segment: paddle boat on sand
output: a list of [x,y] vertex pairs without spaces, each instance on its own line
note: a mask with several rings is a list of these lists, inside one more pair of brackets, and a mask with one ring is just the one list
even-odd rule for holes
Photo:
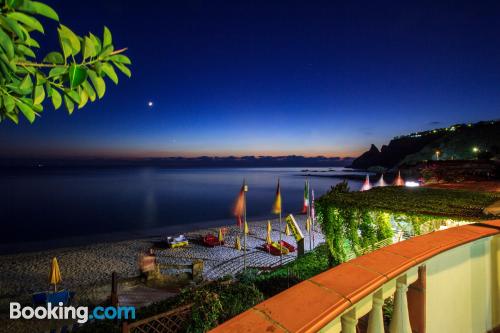
[[279,241],[279,244],[284,247],[287,248],[290,253],[295,252],[295,247],[292,245],[283,240]]
[[189,243],[188,239],[183,235],[179,235],[178,237],[170,237],[172,236],[167,237],[166,242],[168,247],[171,248],[177,248],[187,246]]
[[267,243],[263,245],[263,249],[267,252],[273,255],[277,255],[276,256],[281,254],[285,255],[289,253],[290,252],[288,248],[276,242],[272,242],[271,244],[267,244]]
[[217,246],[224,245],[224,240],[220,241],[218,237],[211,233],[206,234],[206,235],[201,237],[201,241],[203,245],[209,247],[213,247]]

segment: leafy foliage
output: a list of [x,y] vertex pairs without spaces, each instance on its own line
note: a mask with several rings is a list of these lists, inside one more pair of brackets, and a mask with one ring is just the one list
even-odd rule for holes
[[319,206],[333,206],[339,208],[351,208],[366,209],[370,211],[380,211],[392,213],[398,213],[410,215],[425,215],[437,217],[459,218],[463,219],[474,220],[489,218],[483,214],[483,209],[500,198],[500,193],[472,192],[474,191],[439,189],[422,187],[418,188],[411,188],[387,186],[389,187],[378,187],[369,191],[359,192],[352,192],[340,194],[329,192],[317,201]]
[[259,271],[254,269],[250,269],[245,272],[241,273],[237,276],[239,283],[243,284],[254,285],[263,293],[265,297],[270,297],[300,282],[327,270],[330,267],[328,259],[329,249],[323,244],[318,246],[313,250],[299,257],[295,260],[272,271],[268,272],[259,273]]
[[59,16],[51,7],[40,2],[28,0],[0,0],[1,11],[0,16],[0,122],[8,118],[17,124],[21,113],[31,124],[42,113],[44,100],[50,99],[54,108],[59,109],[63,104],[70,114],[77,108],[83,108],[89,101],[93,102],[103,97],[106,89],[105,77],[118,84],[116,69],[130,78],[131,72],[127,66],[131,64],[130,59],[122,53],[127,49],[115,50],[112,41],[112,34],[106,26],[101,39],[90,32],[87,36],[78,36],[69,28],[60,24],[58,31],[60,50],[49,52],[41,62],[37,62],[37,49],[41,46],[35,38],[37,33],[44,33],[44,28],[38,18],[42,16],[59,22]]
[[459,218],[463,220],[472,220],[486,218],[482,212],[484,208],[499,198],[499,194],[425,188],[384,187],[362,192],[345,192],[345,185],[340,184],[318,200],[316,204],[318,220],[326,239],[326,243],[330,251],[332,264],[338,264],[345,261],[350,251],[359,254],[361,249],[366,249],[378,242],[393,237],[391,221],[406,233],[417,235],[438,229],[445,220],[451,218]]

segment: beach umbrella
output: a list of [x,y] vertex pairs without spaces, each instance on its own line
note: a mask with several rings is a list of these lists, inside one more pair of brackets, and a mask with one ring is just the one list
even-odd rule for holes
[[[278,178],[278,181],[275,200],[273,204],[272,211],[273,214],[278,214],[279,216],[279,239],[281,245],[282,235],[282,205],[281,194],[280,185],[280,181]],[[283,264],[282,253],[280,250],[280,265],[282,265]]]
[[223,233],[221,228],[219,228],[218,236],[218,240],[221,244],[224,240],[224,238]]
[[401,176],[399,169],[398,171],[398,175],[394,181],[393,185],[396,186],[404,186],[404,180]]
[[237,250],[241,250],[241,246],[240,237],[238,236],[236,236],[235,245],[235,249]]
[[372,187],[370,183],[369,176],[368,174],[367,174],[364,182],[360,190],[361,191],[366,191],[371,189]]
[[244,231],[245,235],[248,234],[249,234],[249,228],[247,223],[245,220],[244,227]]
[[273,243],[272,242],[271,235],[271,229],[272,231],[271,224],[271,223],[268,219],[267,230],[266,243],[269,244]]
[[287,223],[285,229],[285,233],[287,236],[291,236],[291,232],[289,227]]
[[60,271],[57,259],[58,258],[54,257],[51,263],[51,267],[49,277],[49,284],[54,285],[54,290],[57,291],[57,284],[59,284],[62,280]]
[[377,187],[383,187],[387,185],[384,180],[383,175],[382,173],[380,177],[380,178],[376,184]]

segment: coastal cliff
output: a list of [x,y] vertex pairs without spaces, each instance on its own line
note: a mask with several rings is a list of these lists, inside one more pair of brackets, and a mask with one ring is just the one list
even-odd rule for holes
[[473,124],[457,124],[449,127],[414,133],[392,139],[388,145],[383,145],[380,150],[373,143],[369,150],[354,160],[351,167],[362,169],[366,169],[370,167],[379,166],[386,168],[392,168],[403,164],[410,165],[435,159],[448,160],[498,159],[500,155],[500,121],[484,121]]

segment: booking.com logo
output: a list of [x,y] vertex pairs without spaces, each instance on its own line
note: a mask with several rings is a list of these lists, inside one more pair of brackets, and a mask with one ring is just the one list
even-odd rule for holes
[[10,302],[10,319],[34,319],[70,319],[77,320],[78,323],[83,324],[90,320],[103,320],[107,319],[111,320],[118,319],[135,319],[135,307],[131,306],[105,307],[99,306],[95,307],[89,314],[89,308],[84,306],[77,307],[71,306],[64,306],[61,301],[58,306],[53,306],[50,302],[45,306],[40,306],[36,307],[26,306],[22,307],[20,303],[14,302]]

